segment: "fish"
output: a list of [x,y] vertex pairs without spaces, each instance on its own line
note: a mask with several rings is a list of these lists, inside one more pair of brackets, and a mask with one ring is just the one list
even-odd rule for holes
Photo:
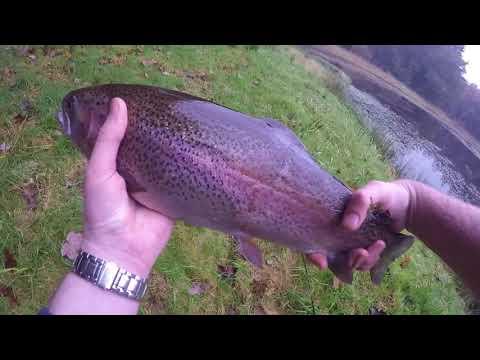
[[92,152],[99,130],[107,117],[111,98],[119,97],[126,102],[128,110],[128,125],[117,155],[117,170],[126,182],[129,195],[139,203],[174,220],[181,220],[193,226],[213,229],[231,236],[239,253],[255,266],[263,267],[263,256],[258,247],[258,240],[268,241],[303,254],[321,253],[327,257],[329,269],[342,281],[351,284],[353,279],[352,270],[348,264],[348,254],[354,248],[366,248],[380,238],[387,244],[375,266],[369,271],[373,284],[380,284],[391,263],[407,251],[414,241],[414,237],[391,231],[392,220],[387,212],[372,208],[361,226],[357,231],[348,231],[341,226],[342,215],[353,191],[320,165],[293,131],[279,120],[255,117],[205,99],[178,91],[155,86],[113,83],[80,88],[67,93],[61,103],[57,118],[63,131],[87,158]]

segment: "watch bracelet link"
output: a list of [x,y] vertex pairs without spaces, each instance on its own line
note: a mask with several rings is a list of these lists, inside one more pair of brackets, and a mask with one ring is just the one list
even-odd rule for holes
[[147,288],[147,280],[141,278],[136,275],[129,272],[122,268],[118,267],[115,263],[98,258],[82,250],[76,258],[73,267],[73,272],[82,278],[96,285],[101,288],[132,299],[139,300],[145,295]]

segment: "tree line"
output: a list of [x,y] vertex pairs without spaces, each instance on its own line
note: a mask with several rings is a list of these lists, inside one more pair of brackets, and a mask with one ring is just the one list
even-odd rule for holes
[[466,64],[462,56],[464,45],[344,45],[344,47],[369,61],[394,76],[427,100],[441,109],[454,119],[461,122],[467,130],[480,139],[480,90],[476,85],[468,83],[464,77]]

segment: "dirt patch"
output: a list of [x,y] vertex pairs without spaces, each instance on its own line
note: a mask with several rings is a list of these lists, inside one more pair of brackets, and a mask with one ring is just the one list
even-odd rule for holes
[[395,296],[392,294],[388,294],[380,300],[378,302],[374,308],[380,313],[387,313],[389,309],[393,308],[395,304]]
[[126,61],[128,56],[122,53],[118,53],[113,56],[110,57],[106,56],[101,57],[98,62],[99,65],[117,65],[115,66],[123,65]]
[[14,292],[13,291],[12,287],[0,284],[0,296],[5,297],[7,298],[11,306],[15,306],[18,305],[18,300]]
[[189,90],[187,91],[193,95],[210,99],[212,93],[211,86],[212,74],[205,70],[176,70],[174,74],[183,78],[185,82],[185,87]]
[[43,73],[49,80],[57,82],[69,82],[70,78],[69,69],[67,69],[63,66],[60,66],[55,64],[50,61],[48,61],[42,64],[42,71]]
[[264,298],[263,297],[268,287],[268,285],[269,279],[253,279],[251,286],[251,291],[254,297],[258,299]]
[[292,279],[291,272],[295,267],[296,261],[296,255],[290,251],[269,256],[266,260],[266,264],[260,269],[257,268],[253,269],[253,278],[248,289],[238,289],[244,292],[248,291],[249,293],[242,294],[244,298],[250,298],[253,304],[254,310],[254,314],[263,315],[282,314],[282,307],[278,300],[284,292],[285,293],[290,288]]
[[239,315],[240,313],[238,309],[232,305],[228,306],[225,310],[225,315]]
[[238,62],[234,63],[225,63],[220,66],[220,69],[225,72],[231,74],[236,73],[243,68],[247,67],[249,65],[249,61],[246,57],[239,54]]
[[149,288],[143,304],[143,308],[146,314],[152,315],[157,314],[164,314],[166,310],[167,299],[171,291],[171,288],[166,279],[162,274],[155,272],[151,274],[149,282]]
[[186,70],[180,72],[183,77],[188,80],[199,81],[204,81],[202,82],[210,81],[211,79],[211,74],[206,71],[199,71],[201,70],[196,71],[190,70]]
[[3,252],[4,256],[4,265],[5,269],[15,268],[17,266],[17,262],[15,257],[10,251],[8,248],[5,248]]
[[271,308],[268,306],[261,304],[255,308],[254,313],[256,315],[279,315],[280,313],[277,309],[273,308]]
[[16,73],[14,69],[7,67],[5,67],[2,69],[1,76],[2,83],[8,86],[12,86],[16,84]]

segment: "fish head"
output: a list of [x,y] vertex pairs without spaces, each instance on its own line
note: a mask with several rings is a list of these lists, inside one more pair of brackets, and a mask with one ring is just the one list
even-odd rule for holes
[[86,89],[73,91],[66,95],[62,102],[59,110],[57,114],[57,119],[62,128],[63,132],[72,140],[87,157],[89,157],[93,149],[99,130],[107,118],[109,110],[109,105],[111,100],[107,95]]

